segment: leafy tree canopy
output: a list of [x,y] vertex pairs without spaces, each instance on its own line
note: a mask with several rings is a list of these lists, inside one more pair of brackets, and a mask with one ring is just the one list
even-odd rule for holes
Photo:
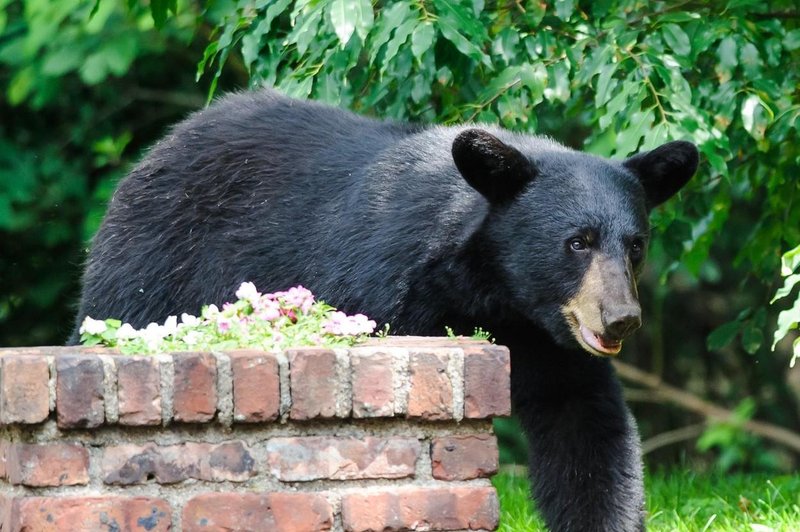
[[[57,105],[66,84],[97,86],[129,73],[142,58],[162,53],[165,41],[206,42],[205,53],[197,55],[197,76],[208,84],[211,97],[225,71],[239,72],[244,83],[275,86],[290,95],[313,98],[383,117],[446,123],[473,121],[497,123],[516,130],[549,134],[576,147],[604,156],[623,157],[676,138],[695,141],[705,159],[698,176],[680,198],[654,213],[655,241],[652,253],[665,272],[681,270],[698,279],[716,279],[721,268],[708,253],[728,225],[734,207],[753,211],[746,228],[737,227],[734,264],[758,281],[775,282],[781,252],[800,243],[800,209],[796,208],[800,154],[797,140],[800,76],[800,15],[793,0],[642,1],[622,0],[532,2],[467,0],[400,0],[389,2],[365,0],[218,0],[198,5],[169,0],[115,2],[111,0],[0,0],[0,56],[8,105],[40,109]],[[36,176],[18,147],[2,139],[0,147],[4,177],[0,182],[0,228],[12,232],[31,228],[37,219],[25,205],[43,203],[36,191],[41,180],[57,180],[63,198],[95,194],[98,182],[78,177],[86,168],[40,167]],[[719,349],[739,334],[749,352],[764,344],[765,303],[753,306],[710,338],[710,346]],[[118,162],[130,138],[130,131],[112,131],[98,139],[92,126],[77,120],[70,141],[92,141],[96,169]],[[83,239],[92,234],[100,214],[94,211],[82,232]],[[68,239],[66,228],[47,234],[50,240]],[[107,197],[110,185],[101,178],[102,197]]]

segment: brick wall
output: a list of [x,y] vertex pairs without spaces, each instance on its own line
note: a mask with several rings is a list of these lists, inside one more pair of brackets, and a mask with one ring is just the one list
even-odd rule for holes
[[497,448],[490,417],[510,413],[508,350],[482,342],[413,338],[390,338],[347,350],[295,349],[276,354],[252,351],[125,356],[97,348],[46,348],[0,349],[0,531],[206,531],[229,530],[284,531],[495,530],[498,524],[498,500],[489,478],[498,468]]

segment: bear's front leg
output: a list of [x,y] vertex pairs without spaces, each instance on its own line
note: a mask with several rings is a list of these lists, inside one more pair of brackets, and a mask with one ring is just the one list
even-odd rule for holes
[[583,353],[560,353],[552,358],[541,353],[527,353],[523,359],[512,352],[512,390],[515,408],[527,433],[530,446],[530,472],[536,504],[552,532],[627,532],[644,530],[644,495],[640,443],[634,420],[623,400],[620,385],[608,360]]

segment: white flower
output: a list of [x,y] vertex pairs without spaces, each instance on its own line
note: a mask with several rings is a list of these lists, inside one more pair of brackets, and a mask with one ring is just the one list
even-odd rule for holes
[[214,304],[210,304],[202,309],[201,316],[206,319],[212,319],[220,313],[219,308]]
[[177,316],[169,316],[165,322],[163,327],[164,329],[164,336],[173,335],[177,332]]
[[117,330],[116,335],[117,340],[125,340],[137,338],[139,335],[139,331],[135,330],[129,323],[125,323]]
[[238,299],[247,301],[253,304],[258,301],[261,296],[261,292],[260,294],[252,282],[243,282],[235,293]]
[[197,326],[200,322],[200,319],[198,317],[185,313],[181,314],[181,323],[186,326],[191,327]]
[[99,335],[106,331],[107,327],[105,321],[97,320],[93,319],[87,315],[78,331],[82,334],[87,333],[93,335]]
[[201,336],[199,332],[194,330],[189,332],[183,337],[183,341],[187,346],[192,346],[196,344],[200,341]]
[[166,331],[165,327],[156,323],[150,323],[144,330],[140,331],[141,336],[144,340],[149,348],[155,350],[162,341],[166,335]]

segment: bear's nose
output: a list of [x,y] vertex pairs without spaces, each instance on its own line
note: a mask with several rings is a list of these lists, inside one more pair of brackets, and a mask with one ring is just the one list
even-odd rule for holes
[[624,305],[603,311],[603,320],[605,328],[604,335],[618,340],[622,340],[628,336],[641,326],[641,308],[637,305]]

